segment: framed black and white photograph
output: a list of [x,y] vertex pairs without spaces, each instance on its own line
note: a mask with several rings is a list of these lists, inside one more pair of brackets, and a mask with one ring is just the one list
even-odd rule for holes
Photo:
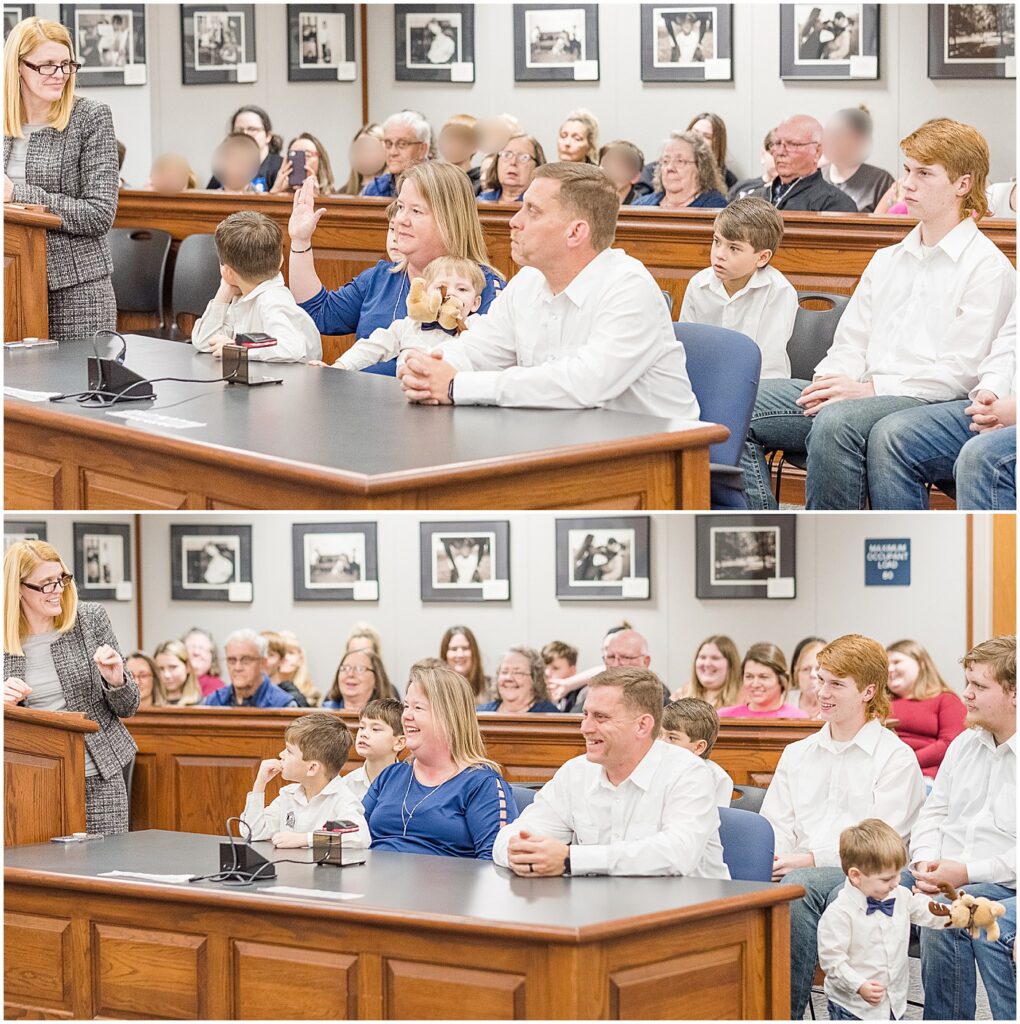
[[47,541],[47,524],[43,521],[12,520],[5,518],[3,523],[4,533],[4,552],[13,544],[20,541],[38,540]]
[[61,22],[69,29],[75,44],[76,59],[82,66],[78,73],[77,83],[83,87],[104,86],[141,85],[146,84],[146,24],[144,4],[109,4],[77,5],[61,4],[60,9]]
[[755,515],[698,516],[696,520],[697,554],[696,563],[696,596],[700,599],[725,598],[794,598],[796,594],[796,519],[794,515]]
[[479,522],[424,522],[420,524],[421,598],[423,602],[509,601],[509,521],[483,521]]
[[836,3],[827,5],[780,4],[780,77],[784,79],[846,80],[853,79],[879,79],[880,4],[842,4]]
[[650,599],[650,519],[646,516],[632,517],[585,517],[556,520],[556,594],[559,599],[603,600]]
[[474,82],[474,6],[470,4],[400,4],[395,7],[395,78],[399,81]]
[[294,601],[333,601],[378,600],[377,524],[373,522],[331,523],[293,524],[292,532]]
[[599,80],[598,4],[514,4],[515,81],[550,81]]
[[8,34],[17,23],[24,19],[35,15],[35,4],[16,4],[14,5],[4,5],[3,11],[4,21],[4,39],[6,39]]
[[89,522],[75,522],[73,526],[74,574],[79,597],[84,600],[128,600],[132,599],[131,546],[131,529],[129,524],[108,524]]
[[1011,4],[955,4],[928,4],[929,27],[928,76],[932,79],[966,79],[1015,78],[1015,6]]
[[185,85],[200,84],[249,83],[256,81],[257,75],[255,40],[254,5],[181,4],[182,80]]
[[732,80],[732,4],[692,6],[641,4],[641,79],[647,82],[702,82],[706,80]]
[[229,601],[250,603],[253,598],[252,573],[252,529],[250,525],[190,525],[171,525],[171,595],[173,600]]
[[356,78],[354,4],[310,4],[290,3],[286,8],[288,27],[288,81],[352,81]]

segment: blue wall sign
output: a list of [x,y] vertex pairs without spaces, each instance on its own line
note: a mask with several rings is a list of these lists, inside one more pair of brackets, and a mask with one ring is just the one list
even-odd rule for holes
[[909,586],[911,581],[911,539],[865,539],[865,586]]

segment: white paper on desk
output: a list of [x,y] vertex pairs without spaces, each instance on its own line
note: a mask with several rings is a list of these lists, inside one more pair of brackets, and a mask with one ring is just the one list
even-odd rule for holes
[[378,600],[378,581],[374,580],[360,580],[353,583],[353,599],[356,601],[373,601]]
[[621,582],[621,597],[633,599],[648,599],[650,590],[649,578],[636,578],[624,578]]
[[451,74],[450,82],[465,82],[470,83],[474,81],[474,62],[453,62],[449,65]]
[[780,577],[767,579],[767,598],[795,598],[795,579],[792,577]]
[[99,873],[104,877],[118,877],[170,884],[187,884],[193,876],[189,874],[175,875],[177,874],[166,875],[154,874],[139,872],[116,870]]
[[236,65],[236,82],[243,83],[255,82],[257,79],[257,62],[241,62]]
[[852,78],[878,78],[878,57],[873,55],[867,56],[852,55],[850,58],[849,69],[849,76]]
[[482,582],[482,596],[483,600],[509,600],[509,581],[505,579],[501,580],[487,580]]
[[598,80],[599,74],[599,62],[596,60],[577,61],[574,65],[574,81],[593,81]]
[[261,893],[283,896],[302,898],[318,898],[345,901],[363,898],[363,894],[342,892],[277,885],[257,890]]
[[357,75],[357,67],[355,62],[339,62],[336,67],[336,75],[338,81],[354,81]]
[[170,429],[191,429],[205,427],[205,423],[165,415],[155,412],[143,410],[130,410],[112,411],[107,413],[108,416],[155,427]]
[[133,583],[130,581],[122,581],[116,584],[115,591],[115,601],[131,601],[133,597]]
[[41,392],[28,390],[5,386],[4,391],[5,395],[31,402],[41,402],[48,401],[50,397],[53,397],[60,394],[59,392]]
[[249,580],[248,582],[232,582],[228,584],[228,600],[232,602],[252,602],[253,598],[253,591],[252,584]]
[[123,83],[126,85],[145,85],[147,80],[146,64],[129,64],[124,67],[124,72]]
[[711,58],[704,61],[704,76],[706,80],[729,80],[731,76],[731,60],[728,58]]
[[1016,59],[1015,55],[1008,55],[1005,57],[1004,72],[1005,77],[1015,79],[1016,77]]

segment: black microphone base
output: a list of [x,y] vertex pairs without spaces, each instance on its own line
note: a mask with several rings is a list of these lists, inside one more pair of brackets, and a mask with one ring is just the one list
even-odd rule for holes
[[108,395],[122,396],[123,401],[147,400],[155,397],[152,385],[145,378],[112,359],[106,358],[88,357],[88,386],[90,391],[104,392]]
[[276,878],[276,867],[267,859],[246,843],[239,843],[221,842],[220,847],[220,872],[234,871],[245,874],[251,874],[258,871],[258,880]]

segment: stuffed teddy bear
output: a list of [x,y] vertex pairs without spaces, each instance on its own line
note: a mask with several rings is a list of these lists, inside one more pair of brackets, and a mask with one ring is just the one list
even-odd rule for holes
[[447,296],[445,286],[430,290],[423,278],[416,278],[411,281],[407,302],[407,312],[409,317],[422,323],[438,322],[441,327],[448,331],[454,331],[458,334],[468,328],[461,318],[461,306],[455,298]]
[[996,919],[1004,915],[1005,909],[1002,904],[988,899],[982,896],[976,897],[962,890],[958,892],[946,882],[940,882],[937,887],[953,901],[949,904],[930,902],[929,909],[934,915],[948,918],[945,927],[965,928],[972,939],[978,939],[983,929],[987,941],[996,942],[1000,935],[1000,930]]

